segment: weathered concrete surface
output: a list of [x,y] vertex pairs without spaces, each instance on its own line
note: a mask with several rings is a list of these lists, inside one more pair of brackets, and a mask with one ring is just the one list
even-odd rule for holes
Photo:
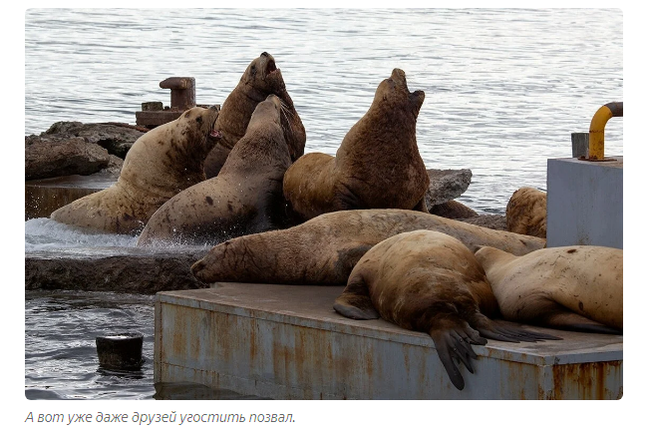
[[201,288],[208,286],[193,277],[190,271],[190,266],[207,252],[208,248],[184,248],[161,250],[134,248],[98,248],[86,249],[80,248],[33,252],[25,255],[25,289],[64,289],[90,291],[107,291],[152,294],[162,290],[173,289]]
[[547,247],[574,245],[597,245],[623,249],[623,156],[613,157],[611,161],[593,162],[576,159],[549,159],[547,168]]
[[463,370],[466,386],[461,392],[451,384],[437,355],[431,338],[425,334],[404,330],[383,320],[357,321],[339,316],[331,306],[344,287],[304,286],[222,283],[210,289],[160,292],[156,301],[154,360],[154,382],[193,382],[246,394],[277,399],[616,399],[622,396],[622,336],[576,333],[546,329],[542,331],[561,336],[563,340],[516,344],[489,340],[488,345],[473,347],[478,356],[474,375]]

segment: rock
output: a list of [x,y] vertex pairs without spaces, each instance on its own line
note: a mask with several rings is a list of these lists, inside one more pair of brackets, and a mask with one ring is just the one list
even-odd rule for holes
[[441,205],[462,195],[467,189],[471,181],[472,173],[470,169],[452,170],[440,170],[430,169],[427,170],[430,180],[429,188],[425,196],[426,201],[430,211],[433,206]]
[[144,134],[147,130],[143,128],[126,124],[114,123],[90,123],[86,124],[79,122],[57,122],[50,127],[46,132],[41,134],[46,136],[51,135],[72,138],[78,137],[83,138],[90,143],[94,143],[106,149],[111,154],[123,159],[131,146],[140,136]]
[[467,218],[460,218],[457,220],[480,226],[496,230],[507,230],[506,219],[504,215],[492,214],[483,214],[475,217]]
[[28,180],[55,177],[74,174],[87,175],[97,172],[108,165],[110,160],[109,153],[103,148],[98,145],[87,142],[81,138],[63,139],[28,136],[25,140],[25,179]]
[[119,175],[123,163],[123,159],[131,145],[148,130],[127,124],[111,123],[84,124],[80,122],[57,122],[41,135],[25,136],[25,180],[48,178],[75,174],[84,175],[89,175],[102,170],[113,175]]

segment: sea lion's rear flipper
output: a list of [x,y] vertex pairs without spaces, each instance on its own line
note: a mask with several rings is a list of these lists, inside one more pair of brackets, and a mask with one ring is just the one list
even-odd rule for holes
[[373,305],[369,295],[367,286],[360,275],[349,281],[347,286],[341,295],[335,300],[334,307],[335,311],[344,316],[349,318],[363,320],[372,319],[376,319],[380,317],[378,312]]
[[464,380],[459,369],[456,364],[455,360],[465,365],[469,372],[474,373],[471,361],[473,359],[478,359],[470,344],[483,345],[487,343],[486,339],[482,337],[464,321],[456,322],[445,322],[439,321],[438,323],[444,323],[445,329],[430,329],[430,335],[433,340],[440,359],[453,385],[461,391],[464,387]]
[[427,213],[429,213],[429,210],[426,202],[426,198],[424,196],[413,208],[412,210],[419,211]]
[[511,342],[517,342],[524,341],[533,342],[543,340],[560,340],[563,338],[547,334],[525,329],[515,323],[505,321],[491,320],[479,313],[474,320],[470,324],[479,331],[482,336],[490,339]]
[[536,323],[541,324],[539,325],[563,330],[572,331],[620,335],[622,334],[622,330],[610,327],[592,320],[568,310],[566,311],[558,311],[539,317]]

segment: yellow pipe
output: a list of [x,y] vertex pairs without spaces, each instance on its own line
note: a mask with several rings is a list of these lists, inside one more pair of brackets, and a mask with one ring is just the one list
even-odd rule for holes
[[589,160],[604,160],[604,131],[607,121],[612,117],[619,117],[623,116],[623,102],[612,102],[601,107],[594,115],[590,124],[589,137]]

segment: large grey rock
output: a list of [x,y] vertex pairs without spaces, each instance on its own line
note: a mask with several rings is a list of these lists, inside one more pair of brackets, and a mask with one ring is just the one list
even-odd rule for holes
[[110,161],[110,154],[99,145],[87,142],[82,138],[53,138],[33,136],[27,136],[25,140],[25,179],[30,180],[76,174],[83,175],[89,175],[107,167]]
[[85,124],[80,122],[57,122],[41,135],[73,138],[78,137],[86,140],[87,142],[96,144],[106,149],[108,153],[124,159],[131,146],[138,138],[144,134],[147,130],[140,127],[116,123],[89,123]]
[[466,191],[471,181],[472,173],[470,169],[450,170],[442,170],[430,169],[427,170],[430,180],[429,188],[425,196],[427,204],[430,210],[434,206],[445,203],[458,197]]
[[153,294],[159,291],[204,288],[208,286],[194,278],[190,270],[191,265],[206,254],[209,249],[165,250],[154,251],[137,248],[108,249],[104,252],[100,247],[91,249],[62,249],[25,253],[25,290],[40,289],[51,290],[58,289],[92,291],[106,291]]

